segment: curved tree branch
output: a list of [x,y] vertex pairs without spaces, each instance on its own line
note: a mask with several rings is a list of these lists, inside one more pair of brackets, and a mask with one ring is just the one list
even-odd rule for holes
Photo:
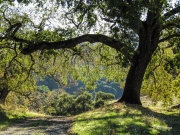
[[7,19],[5,13],[8,8],[8,7],[4,10],[3,15],[4,18],[6,22],[7,21],[10,26],[12,25],[10,21],[10,20]]
[[[19,42],[22,44],[23,43],[25,43],[29,45],[33,45],[34,43],[34,42],[27,40],[18,38],[14,36],[13,39],[14,41]],[[21,46],[22,46],[22,45],[21,44]]]
[[15,29],[13,31],[11,35],[12,36],[14,36],[18,30],[19,30],[22,25],[21,23],[17,23],[13,25],[12,25]]
[[35,61],[32,55],[30,53],[29,55],[31,59],[32,63],[28,71],[27,72],[27,76],[21,83],[21,85],[26,82],[29,78],[34,65],[35,65]]
[[14,48],[13,49],[15,53],[15,54],[11,60],[10,61],[8,65],[5,69],[4,76],[5,79],[7,79],[8,71],[9,68],[11,67],[14,60],[15,60],[15,62],[18,55],[17,50],[17,46],[18,45],[14,44]]
[[28,47],[23,49],[22,52],[24,54],[29,54],[34,52],[38,50],[44,50],[57,49],[70,48],[74,47],[79,44],[84,42],[88,42],[93,43],[100,42],[109,46],[117,50],[118,52],[124,45],[125,47],[125,44],[107,36],[99,34],[88,34],[77,37],[69,39],[64,41],[50,42],[44,42],[36,43],[30,42],[26,40],[17,38],[14,38],[15,41],[20,42],[24,42],[28,44]]
[[180,13],[180,6],[177,7],[171,10],[163,15],[164,18],[167,19],[172,16],[178,13]]
[[66,18],[73,23],[76,28],[78,29],[79,27],[83,22],[84,18],[87,13],[87,11],[88,9],[84,11],[81,16],[82,16],[82,20],[79,21],[77,25],[76,23],[73,19],[68,17],[69,14],[73,15],[72,14],[71,12],[67,13],[65,13]]

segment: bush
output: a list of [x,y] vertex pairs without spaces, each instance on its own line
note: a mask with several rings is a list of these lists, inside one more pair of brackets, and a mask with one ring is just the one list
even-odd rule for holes
[[116,97],[114,95],[110,93],[107,93],[100,91],[96,93],[96,101],[98,101],[100,99],[107,101],[108,100],[112,100]]
[[45,106],[43,109],[46,114],[55,115],[57,114],[56,109],[56,108],[49,106],[51,107]]
[[[96,108],[103,106],[106,102],[106,100],[110,100],[115,98],[113,94],[101,92],[101,91],[96,93],[96,101],[94,102],[92,98],[92,93],[89,93],[89,91],[85,91],[81,90],[82,91],[77,92],[73,95],[71,95],[60,89],[60,90],[47,91],[45,90],[38,90],[34,92],[27,98],[12,92],[8,95],[6,102],[7,105],[12,105],[10,106],[14,109],[18,107],[31,110],[38,112],[45,113],[51,115],[73,115],[81,113],[87,111],[91,110],[95,107]],[[3,114],[0,107],[0,115],[4,115]]]
[[96,108],[100,107],[104,105],[106,101],[111,100],[112,100],[116,97],[114,95],[110,93],[107,93],[100,91],[96,93],[96,95],[94,107]]
[[99,100],[98,98],[97,102],[96,100],[94,106],[96,108],[98,108],[104,105],[105,103],[105,101],[104,100],[100,98]]
[[60,115],[75,114],[76,112],[76,110],[74,106],[75,106],[74,103],[75,105],[74,101],[75,101],[73,96],[67,93],[64,93],[59,96],[59,101],[57,110],[57,114]]
[[77,96],[75,101],[76,109],[76,113],[79,113],[87,111],[92,109],[93,107],[92,94],[87,92],[81,92],[79,96]]

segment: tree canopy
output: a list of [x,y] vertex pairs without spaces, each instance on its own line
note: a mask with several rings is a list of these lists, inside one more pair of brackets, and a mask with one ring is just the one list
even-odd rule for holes
[[[178,78],[178,68],[178,63],[179,55],[176,50],[179,50],[179,25],[179,17],[180,7],[177,1],[173,4],[166,0],[161,0],[157,1],[151,0],[148,1],[144,0],[118,0],[68,0],[30,1],[1,2],[0,19],[2,23],[0,29],[0,38],[1,42],[8,41],[12,43],[15,42],[16,46],[22,54],[28,54],[34,57],[39,57],[42,61],[43,68],[47,69],[59,62],[51,71],[47,71],[53,73],[56,71],[60,73],[62,80],[67,80],[65,79],[69,74],[75,79],[81,79],[85,81],[88,86],[95,86],[94,82],[99,78],[106,77],[108,79],[115,80],[121,83],[125,81],[123,97],[118,101],[136,104],[141,104],[140,98],[141,90],[146,85],[151,84],[152,75],[151,72],[155,71],[156,76],[165,75],[163,78],[174,80]],[[165,87],[165,83],[158,87],[153,87],[148,91],[159,91],[162,95],[169,92],[172,93],[169,87]],[[159,56],[159,52],[163,52],[167,49],[174,50],[168,59],[166,55]],[[165,94],[171,99],[178,96],[171,94]],[[162,79],[153,76],[153,82]],[[142,86],[143,78],[147,80]],[[160,61],[160,64],[154,60]],[[156,68],[157,64],[161,65]],[[160,60],[164,58],[163,62]],[[176,83],[171,81],[172,84]],[[45,62],[52,61],[49,63]]]

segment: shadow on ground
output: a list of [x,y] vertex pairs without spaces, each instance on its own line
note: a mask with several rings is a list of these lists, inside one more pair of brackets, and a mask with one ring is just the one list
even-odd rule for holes
[[126,105],[132,108],[140,110],[144,115],[149,115],[156,119],[160,120],[164,122],[164,125],[158,126],[153,126],[152,128],[156,129],[160,132],[159,133],[158,135],[176,135],[180,134],[180,109],[176,110],[176,111],[171,108],[166,110],[166,113],[159,113],[152,110],[151,109],[136,105],[137,106],[133,105]]
[[26,134],[47,134],[47,135],[51,134],[58,135],[62,134],[64,135],[68,134],[68,130],[72,125],[72,117],[45,117],[43,118],[34,118],[26,119],[22,120],[22,119],[18,121],[16,119],[16,123],[13,124],[7,128],[3,131],[1,131],[0,135],[7,134],[21,134],[19,135]]
[[9,118],[7,117],[6,114],[0,106],[0,121],[4,121],[5,120]]
[[[172,113],[171,112],[172,109],[170,109],[168,114],[160,113],[155,112],[150,109],[142,107],[143,106],[133,105],[126,105],[127,107],[125,112],[121,113],[117,107],[117,109],[113,109],[106,112],[105,111],[103,116],[102,112],[100,115],[102,115],[95,118],[94,116],[86,118],[87,117],[75,121],[79,124],[81,124],[82,128],[86,126],[86,129],[78,129],[83,131],[80,132],[84,132],[85,135],[87,131],[89,133],[86,135],[123,135],[127,134],[134,135],[153,135],[151,134],[160,135],[175,135],[180,133],[180,114]],[[106,113],[112,113],[108,116],[106,116]]]

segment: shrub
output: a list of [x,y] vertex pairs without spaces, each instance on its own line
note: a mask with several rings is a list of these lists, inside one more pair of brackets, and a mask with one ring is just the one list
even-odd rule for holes
[[77,96],[75,101],[76,109],[76,113],[80,113],[86,111],[91,110],[93,107],[92,94],[87,92],[81,92],[79,96]]
[[116,97],[114,95],[110,93],[107,93],[100,91],[96,93],[96,101],[98,101],[99,99],[106,100],[104,101],[108,100],[112,100]]
[[76,110],[75,111],[74,104],[74,97],[71,95],[67,93],[64,93],[59,96],[59,101],[57,110],[57,114],[60,115],[74,114]]
[[56,108],[49,106],[50,107],[46,106],[42,109],[44,109],[44,111],[46,114],[55,115],[57,114],[56,109]]
[[105,104],[105,100],[104,100],[100,98],[99,100],[98,98],[97,102],[96,100],[94,106],[96,108],[98,108],[104,105]]

